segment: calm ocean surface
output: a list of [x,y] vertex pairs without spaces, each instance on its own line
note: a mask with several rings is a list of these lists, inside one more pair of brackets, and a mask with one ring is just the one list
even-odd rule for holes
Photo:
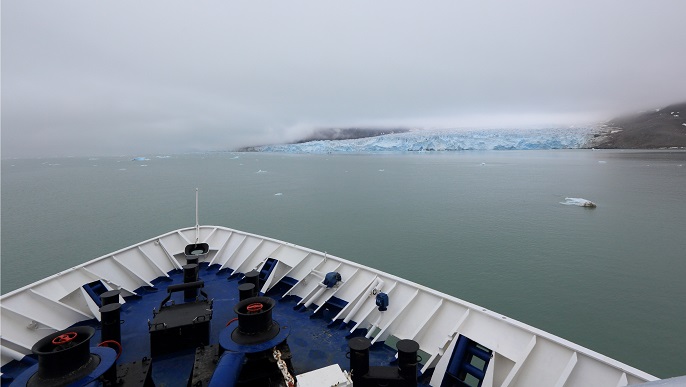
[[[130,157],[2,160],[2,293],[10,291],[70,267],[174,229],[195,225],[195,187],[200,187],[200,223],[225,226],[299,244],[380,269],[486,307],[575,342],[660,377],[686,374],[686,151],[608,151],[568,150],[564,151],[478,151],[441,154],[302,155],[247,153],[222,153],[179,155],[134,162]],[[560,204],[567,197],[582,197],[598,203],[596,210]]]

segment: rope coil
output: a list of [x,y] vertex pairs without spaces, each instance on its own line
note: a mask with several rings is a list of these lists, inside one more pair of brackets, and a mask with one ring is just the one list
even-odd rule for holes
[[253,304],[249,304],[246,308],[248,313],[256,313],[262,310],[264,306],[262,303],[251,303]]
[[98,347],[108,347],[114,349],[117,353],[117,355],[115,361],[118,360],[121,354],[123,349],[120,343],[114,340],[107,340],[98,344]]

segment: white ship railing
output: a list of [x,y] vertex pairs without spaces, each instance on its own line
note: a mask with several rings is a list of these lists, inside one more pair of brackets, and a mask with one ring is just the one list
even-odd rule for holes
[[[277,263],[261,289],[264,293],[286,276],[298,281],[286,294],[300,296],[303,306],[323,305],[334,296],[348,303],[333,320],[356,323],[351,329],[367,328],[367,337],[374,342],[383,341],[392,346],[399,339],[411,339],[419,342],[423,360],[421,372],[435,366],[432,385],[439,385],[458,337],[464,335],[493,351],[494,355],[489,364],[483,386],[624,386],[658,379],[651,375],[581,346],[479,306],[389,274],[346,260],[307,248],[269,238],[222,227],[204,226],[176,230],[79,265],[4,295],[0,299],[1,324],[0,331],[2,365],[29,354],[34,343],[48,334],[68,327],[77,322],[100,317],[97,306],[83,288],[84,284],[99,280],[109,289],[120,289],[123,297],[131,295],[141,286],[152,286],[151,281],[185,264],[184,247],[199,240],[210,245],[207,261],[241,273],[261,268],[268,258],[276,259]],[[343,279],[335,287],[327,288],[319,285],[326,272],[338,271]],[[374,295],[381,291],[388,294],[392,300],[386,312],[380,312],[376,307]]]

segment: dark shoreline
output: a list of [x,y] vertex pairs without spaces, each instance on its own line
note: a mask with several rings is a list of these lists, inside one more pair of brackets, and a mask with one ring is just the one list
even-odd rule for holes
[[589,148],[608,149],[670,149],[686,147],[686,102],[667,106],[663,108],[634,114],[617,117],[607,122],[602,126],[601,133],[597,134],[595,138],[591,140]]
[[[681,102],[657,109],[619,116],[610,120],[599,126],[597,131],[583,148],[590,149],[686,149],[686,102]],[[388,134],[403,133],[411,130],[406,128],[326,128],[314,130],[311,134],[286,144],[300,144],[315,141],[335,141],[375,137]],[[254,152],[264,146],[281,144],[263,144],[239,148],[237,151]]]

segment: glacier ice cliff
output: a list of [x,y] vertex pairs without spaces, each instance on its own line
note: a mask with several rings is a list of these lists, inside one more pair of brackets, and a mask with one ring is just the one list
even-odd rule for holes
[[492,129],[414,130],[404,133],[397,133],[364,138],[345,140],[323,140],[294,144],[269,145],[254,147],[254,151],[267,152],[300,153],[353,153],[376,152],[414,152],[437,151],[482,150],[532,150],[555,149],[574,149],[586,147],[594,132],[593,128],[589,127],[579,128],[512,129]]

